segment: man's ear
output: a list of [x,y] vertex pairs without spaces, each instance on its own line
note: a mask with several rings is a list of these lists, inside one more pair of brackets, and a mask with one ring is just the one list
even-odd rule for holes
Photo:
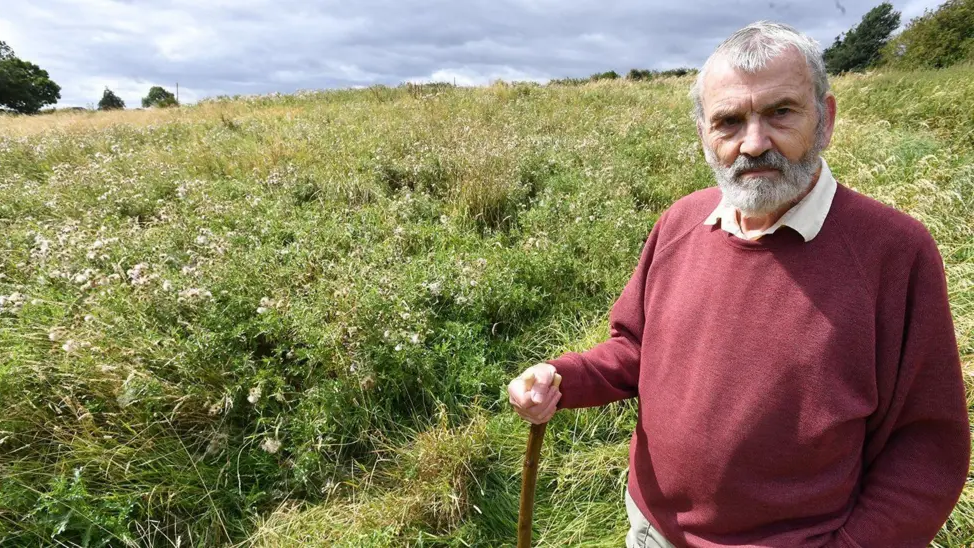
[[826,129],[824,136],[824,148],[828,147],[831,141],[835,126],[835,122],[837,117],[837,102],[833,93],[829,92],[826,97],[825,101],[826,105],[826,115],[825,119]]

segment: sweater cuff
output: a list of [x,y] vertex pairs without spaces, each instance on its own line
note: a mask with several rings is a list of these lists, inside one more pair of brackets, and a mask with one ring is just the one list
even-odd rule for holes
[[555,359],[549,360],[545,362],[555,367],[557,373],[563,377],[559,387],[562,397],[556,405],[556,409],[572,409],[582,407],[581,401],[584,391],[580,381],[583,377],[581,373],[583,366],[581,363],[581,358],[577,353],[569,352]]

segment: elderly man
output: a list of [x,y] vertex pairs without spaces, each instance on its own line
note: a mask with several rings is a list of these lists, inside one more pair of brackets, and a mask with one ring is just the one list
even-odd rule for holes
[[[534,423],[546,422],[557,409],[588,407],[639,396],[638,422],[632,437],[626,505],[632,525],[626,546],[761,546],[873,548],[927,546],[947,518],[964,485],[969,465],[970,432],[957,344],[950,314],[942,259],[930,234],[917,220],[837,183],[820,154],[831,140],[837,108],[816,42],[786,25],[759,21],[731,35],[707,61],[693,90],[699,137],[718,184],[680,199],[661,215],[648,237],[634,273],[610,312],[610,339],[583,353],[571,353],[532,367],[508,386],[512,404],[522,417]],[[555,371],[564,377],[559,389],[550,386]],[[530,391],[521,378],[534,375]]]

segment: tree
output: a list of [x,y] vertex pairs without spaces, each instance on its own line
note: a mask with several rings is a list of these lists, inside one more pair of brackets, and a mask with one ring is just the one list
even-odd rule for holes
[[883,52],[883,58],[886,63],[897,68],[942,68],[966,61],[974,61],[974,0],[949,0],[934,11],[927,10],[923,15],[911,20],[902,33],[888,43]]
[[156,106],[157,107],[165,107],[178,106],[178,102],[173,94],[160,86],[154,86],[150,88],[147,96],[142,99],[142,106],[145,108]]
[[595,81],[597,80],[610,79],[614,80],[619,78],[619,74],[614,71],[615,70],[611,70],[606,72],[600,73],[596,73],[590,76],[590,80]]
[[650,80],[656,75],[655,71],[640,69],[632,68],[626,76],[626,79],[635,81],[642,80]]
[[36,113],[45,105],[56,103],[60,96],[60,86],[51,80],[48,73],[32,63],[19,59],[5,42],[0,41],[0,109],[9,109],[20,113],[31,114]]
[[889,1],[883,3],[869,11],[858,24],[842,36],[837,37],[833,45],[826,49],[823,56],[828,72],[834,74],[845,72],[860,72],[877,64],[881,58],[881,51],[888,41],[891,34],[899,25],[900,13],[894,10]]
[[107,110],[124,109],[125,107],[124,101],[115,94],[107,87],[106,87],[102,97],[98,104],[98,110]]

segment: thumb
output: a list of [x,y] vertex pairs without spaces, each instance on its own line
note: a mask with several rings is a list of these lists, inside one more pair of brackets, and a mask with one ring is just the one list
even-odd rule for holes
[[546,364],[546,367],[538,367],[534,372],[535,381],[532,390],[532,400],[536,403],[541,403],[546,399],[551,385],[554,379],[554,368]]

